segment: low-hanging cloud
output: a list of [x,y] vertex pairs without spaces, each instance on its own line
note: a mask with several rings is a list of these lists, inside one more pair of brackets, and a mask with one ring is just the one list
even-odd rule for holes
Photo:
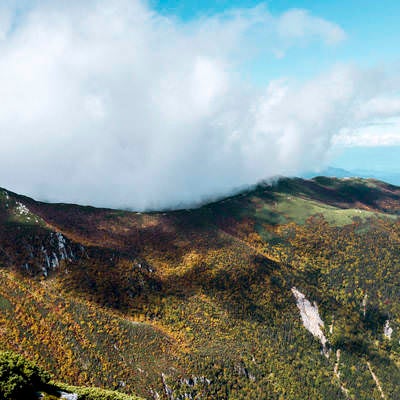
[[[158,14],[145,3],[133,0],[92,0],[84,1],[31,2],[17,9],[11,3],[0,11],[0,186],[34,196],[39,199],[142,210],[188,206],[276,175],[290,175],[322,165],[329,157],[332,145],[343,130],[349,131],[382,107],[379,97],[393,96],[393,89],[384,74],[359,70],[354,67],[338,66],[327,73],[300,85],[285,81],[271,81],[267,88],[256,88],[241,80],[238,71],[242,62],[261,52],[282,55],[299,41],[303,44],[317,40],[332,46],[345,39],[345,34],[339,26],[300,10],[293,10],[278,16],[271,15],[265,6],[235,10],[186,22]],[[393,114],[398,111],[394,99]]]

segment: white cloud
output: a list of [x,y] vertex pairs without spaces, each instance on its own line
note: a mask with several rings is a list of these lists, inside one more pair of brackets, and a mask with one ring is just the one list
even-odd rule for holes
[[331,22],[309,14],[306,10],[294,9],[295,10],[290,10],[283,14],[278,20],[278,32],[283,38],[290,39],[305,39],[316,38],[324,40],[328,44],[333,45],[339,43],[345,39],[346,35],[342,28]]
[[363,119],[369,119],[373,117],[378,118],[382,118],[396,116],[400,114],[400,97],[396,96],[390,97],[376,97],[361,105],[357,113],[358,118]]
[[[400,146],[400,118],[398,117],[385,119],[375,121],[350,130],[348,129],[344,129],[337,135],[333,139],[333,143],[338,147],[366,147],[389,146]],[[400,116],[400,111],[396,114]]]
[[[336,132],[359,123],[359,106],[379,96],[386,96],[387,88],[380,73],[373,75],[348,67],[339,67],[302,85],[274,80],[265,90],[252,88],[239,78],[235,68],[255,51],[265,51],[271,54],[281,46],[284,53],[299,37],[302,46],[307,39],[333,43],[342,37],[340,28],[331,23],[298,11],[274,17],[264,7],[234,11],[185,23],[158,14],[138,0],[34,2],[0,44],[0,185],[41,199],[140,209],[182,206],[195,203],[278,174],[291,174],[314,168],[327,160]],[[299,28],[287,27],[289,17],[299,24]]]

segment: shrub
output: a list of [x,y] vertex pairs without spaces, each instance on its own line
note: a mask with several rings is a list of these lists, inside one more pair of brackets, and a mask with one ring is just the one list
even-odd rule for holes
[[0,352],[0,398],[7,400],[11,400],[28,399],[33,397],[35,392],[44,387],[51,377],[48,374],[35,364],[27,360],[18,354],[11,352]]

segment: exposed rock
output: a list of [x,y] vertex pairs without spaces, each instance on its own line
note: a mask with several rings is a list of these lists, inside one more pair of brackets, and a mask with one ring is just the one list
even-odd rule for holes
[[362,305],[363,309],[363,315],[364,317],[366,316],[367,304],[368,296],[366,293],[363,299]]
[[373,371],[371,365],[369,361],[367,361],[367,365],[373,379],[381,395],[381,396],[382,399],[386,399],[386,397],[384,393],[380,382],[378,378],[374,372]]
[[339,349],[337,349],[336,354],[336,362],[334,366],[334,376],[338,381],[340,388],[343,394],[346,398],[349,398],[349,394],[348,390],[345,386],[341,380],[339,368],[340,368],[340,364],[341,350]]
[[74,393],[72,393],[60,392],[60,397],[61,399],[70,400],[78,400],[78,394]]
[[322,345],[324,355],[328,358],[329,354],[326,344],[327,344],[327,340],[322,329],[324,327],[324,323],[321,318],[319,314],[318,307],[316,303],[311,304],[309,300],[305,296],[305,295],[298,290],[294,286],[291,290],[295,297],[297,305],[300,311],[301,316],[304,327],[315,337],[319,339]]
[[384,336],[390,340],[393,332],[393,328],[390,327],[390,320],[386,320],[383,330]]

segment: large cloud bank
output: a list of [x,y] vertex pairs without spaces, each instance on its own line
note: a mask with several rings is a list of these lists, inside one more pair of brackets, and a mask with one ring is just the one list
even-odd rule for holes
[[276,175],[295,174],[303,170],[315,169],[329,158],[333,143],[350,135],[353,129],[375,117],[392,117],[398,115],[400,109],[392,79],[378,71],[361,71],[354,67],[338,66],[325,74],[302,84],[274,80],[265,88],[254,88],[239,77],[240,66],[260,52],[281,57],[294,46],[320,41],[322,45],[334,45],[345,39],[345,34],[339,26],[300,10],[292,10],[274,17],[263,7],[235,10],[219,15],[204,17],[185,23],[174,18],[159,15],[145,3],[133,0],[93,1],[32,1],[16,9],[15,2],[3,3],[0,15],[0,186],[42,199],[112,207],[126,207],[139,210],[188,206]]

